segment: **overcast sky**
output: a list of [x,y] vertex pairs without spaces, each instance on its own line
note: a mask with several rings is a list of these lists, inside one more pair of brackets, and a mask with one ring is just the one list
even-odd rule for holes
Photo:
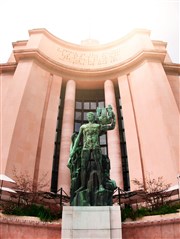
[[180,63],[179,54],[179,40],[180,28],[179,24],[180,0],[50,0],[5,0],[0,3],[0,63],[6,63],[12,50],[12,42],[29,39],[28,30],[39,28],[45,28],[51,33],[57,37],[69,42],[80,44],[81,40],[92,38],[97,40],[101,43],[107,43],[120,38],[136,28],[144,28],[151,31],[151,39],[164,41],[168,43],[167,48],[171,58],[174,63]]

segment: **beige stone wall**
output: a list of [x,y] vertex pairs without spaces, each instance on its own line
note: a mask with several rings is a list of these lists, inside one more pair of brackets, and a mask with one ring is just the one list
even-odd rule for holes
[[[158,178],[158,176],[163,176],[167,183],[177,184],[177,176],[179,168],[179,135],[178,128],[179,112],[170,86],[167,77],[161,64],[156,62],[145,62],[129,74],[129,83],[131,91],[134,108],[134,113],[136,118],[139,140],[139,146],[141,150],[142,164],[141,166],[145,176],[153,178]],[[169,172],[166,172],[167,168]]]
[[152,239],[156,238],[161,239],[176,239],[180,238],[180,219],[178,214],[177,217],[174,213],[174,219],[171,215],[166,217],[165,216],[167,215],[163,215],[164,217],[158,215],[156,216],[151,216],[150,220],[149,217],[144,217],[143,220],[132,222],[127,222],[123,223],[122,229],[123,239],[131,239],[129,238],[136,239]]
[[0,238],[3,239],[25,239],[23,238],[30,239],[50,239],[48,238],[55,239],[61,239],[61,222],[52,222],[54,223],[48,222],[41,222],[38,218],[32,217],[26,217],[6,216],[1,216],[0,219]]
[[0,87],[0,116],[1,114],[0,121],[0,136],[1,134],[0,141],[1,148],[0,153],[1,173],[5,173],[5,170],[7,162],[7,156],[8,146],[6,142],[6,137],[8,125],[5,124],[6,121],[4,121],[5,113],[7,109],[4,107],[7,107],[6,104],[8,100],[9,96],[9,89],[13,80],[13,76],[14,72],[9,72],[2,74],[0,77],[1,82]]
[[[122,238],[125,239],[152,239],[156,238],[161,239],[176,239],[180,238],[180,218],[173,213],[174,217],[170,214],[171,215],[159,216],[151,216],[151,219],[144,217],[143,220],[131,222],[126,222],[122,223]],[[41,222],[37,219],[18,217],[9,216],[7,217],[0,217],[0,233],[1,239],[21,239],[25,238],[32,239],[61,239],[61,221],[57,222],[53,222],[49,223]]]
[[61,85],[61,78],[52,75],[47,71],[38,66],[35,62],[31,61],[19,63],[10,88],[9,89],[9,97],[6,102],[7,106],[4,110],[3,125],[8,125],[8,130],[4,140],[7,142],[6,147],[9,146],[6,153],[7,161],[6,169],[5,173],[12,176],[13,167],[15,167],[18,172],[27,172],[32,179],[37,183],[38,179],[41,174],[48,173],[46,180],[50,180],[51,176],[53,156],[55,132],[57,117],[57,113],[59,101],[59,96]]

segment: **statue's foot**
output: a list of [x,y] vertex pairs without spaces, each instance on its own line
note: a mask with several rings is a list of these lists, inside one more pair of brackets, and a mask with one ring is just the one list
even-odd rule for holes
[[82,186],[77,190],[74,192],[77,193],[84,190],[85,188],[85,186]]

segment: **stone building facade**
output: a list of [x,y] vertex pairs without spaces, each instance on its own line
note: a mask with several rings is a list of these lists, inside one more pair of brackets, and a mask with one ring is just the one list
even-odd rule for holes
[[29,40],[14,42],[12,53],[7,63],[1,64],[1,172],[13,178],[13,168],[18,172],[27,172],[33,180],[36,187],[41,178],[45,173],[50,185],[45,189],[56,192],[61,186],[68,194],[70,186],[70,173],[67,165],[72,135],[74,131],[78,132],[80,125],[86,121],[86,114],[90,111],[95,111],[97,106],[112,105],[117,118],[116,128],[100,138],[102,152],[109,155],[111,163],[111,178],[115,180],[118,186],[125,190],[133,190],[134,186],[131,180],[136,178],[145,182],[146,177],[156,178],[160,176],[168,183],[177,184],[177,176],[180,172],[179,151],[179,112],[180,108],[179,97],[180,65],[172,63],[168,55],[165,42],[150,40],[150,30],[137,29],[120,39],[111,43],[102,45],[90,40],[84,42],[80,45],[73,44],[62,40],[53,35],[45,29],[35,29],[29,31]]

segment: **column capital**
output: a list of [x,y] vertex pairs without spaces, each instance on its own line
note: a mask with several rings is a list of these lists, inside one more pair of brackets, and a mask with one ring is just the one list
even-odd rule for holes
[[73,80],[71,79],[67,81],[67,84],[75,84],[77,83]]
[[105,85],[109,85],[107,84],[112,85],[113,85],[113,84],[112,80],[109,79],[105,81],[104,84]]

